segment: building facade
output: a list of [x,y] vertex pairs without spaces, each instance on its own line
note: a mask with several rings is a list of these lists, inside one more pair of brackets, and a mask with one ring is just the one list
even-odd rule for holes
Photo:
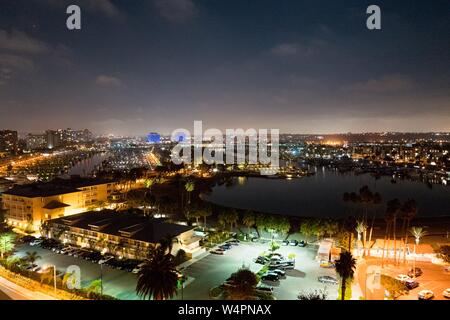
[[190,258],[203,250],[199,246],[200,237],[194,235],[194,227],[165,222],[159,219],[152,219],[135,213],[124,211],[102,210],[104,211],[93,211],[47,221],[42,229],[43,236],[59,240],[66,244],[87,248],[114,255],[114,256],[132,259],[145,259],[149,251],[164,239],[172,238],[171,254],[175,255],[182,249]]
[[6,191],[2,194],[2,203],[6,213],[5,217],[8,224],[23,230],[38,231],[43,221],[71,215],[87,211],[108,201],[109,196],[113,193],[115,186],[114,182],[101,179],[73,178],[71,179],[56,179],[48,183],[36,183],[25,185],[18,185]]
[[18,136],[17,131],[7,130],[0,130],[0,152],[3,152],[11,154],[17,154],[18,150]]

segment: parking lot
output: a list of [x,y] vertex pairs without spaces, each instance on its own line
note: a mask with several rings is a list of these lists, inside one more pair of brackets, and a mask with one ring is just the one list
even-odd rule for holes
[[[438,265],[430,263],[419,262],[416,263],[416,267],[420,268],[423,272],[423,274],[415,279],[419,283],[419,287],[410,290],[408,295],[403,295],[398,298],[398,300],[418,300],[418,293],[422,290],[432,290],[435,296],[433,300],[447,300],[442,294],[445,289],[450,288],[450,272],[445,272],[443,266]],[[409,267],[399,267],[387,266],[385,273],[395,278],[399,274],[406,274]]]
[[[186,268],[183,272],[194,279],[184,290],[184,298],[196,300],[209,299],[209,290],[213,287],[220,285],[234,272],[238,270],[241,266],[245,266],[254,272],[258,271],[262,268],[262,264],[257,264],[253,262],[255,258],[268,249],[268,244],[252,243],[242,243],[238,246],[234,246],[223,255],[209,255],[197,262]],[[286,270],[286,278],[281,278],[279,282],[272,282],[268,281],[264,283],[273,287],[275,298],[281,300],[295,300],[300,290],[327,289],[328,295],[328,299],[337,299],[337,285],[325,285],[318,282],[317,277],[327,275],[335,277],[335,273],[334,269],[328,269],[320,268],[318,262],[314,260],[317,250],[316,246],[299,247],[293,246],[283,246],[277,251],[286,257],[292,253],[296,254],[294,270]]]
[[[256,274],[263,266],[254,262],[254,259],[263,253],[268,251],[268,244],[254,243],[240,243],[238,246],[234,246],[223,255],[210,254],[186,267],[182,272],[190,278],[181,295],[181,291],[174,299],[200,300],[209,299],[209,293],[210,289],[222,284],[231,274],[243,266],[250,268]],[[17,256],[22,257],[28,252],[36,252],[41,258],[35,262],[40,266],[54,264],[60,272],[65,272],[66,268],[72,265],[80,266],[82,287],[86,287],[92,281],[100,278],[103,268],[103,281],[104,293],[125,300],[139,299],[135,292],[136,280],[136,274],[123,270],[115,269],[105,265],[102,267],[97,263],[85,260],[81,258],[57,253],[39,246],[31,246],[27,243],[17,246]],[[327,289],[328,299],[337,299],[337,285],[325,285],[318,282],[317,277],[325,275],[336,277],[334,269],[328,269],[320,268],[318,262],[314,260],[317,250],[316,246],[299,247],[295,246],[283,246],[277,251],[286,257],[290,254],[295,254],[295,267],[291,270],[286,270],[286,276],[275,282],[269,281],[263,282],[274,288],[274,298],[282,300],[295,300],[300,290]]]
[[82,287],[88,286],[92,281],[100,278],[102,272],[101,267],[103,270],[103,288],[104,294],[110,295],[122,300],[130,300],[139,299],[135,292],[136,280],[136,275],[128,271],[114,269],[105,265],[102,267],[97,263],[78,258],[71,256],[55,253],[50,250],[42,248],[38,246],[31,246],[27,244],[23,244],[16,247],[17,251],[16,256],[21,257],[25,256],[27,252],[36,252],[41,258],[34,262],[40,266],[50,265],[55,265],[58,270],[64,273],[69,266],[74,265],[79,266],[81,271],[81,283]]

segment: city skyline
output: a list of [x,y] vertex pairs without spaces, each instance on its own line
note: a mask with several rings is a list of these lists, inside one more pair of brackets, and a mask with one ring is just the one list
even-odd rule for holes
[[52,128],[88,128],[96,134],[137,135],[152,131],[165,133],[191,125],[194,120],[201,120],[210,128],[276,128],[285,133],[323,134],[345,132],[380,132],[389,131],[414,132],[449,131],[450,81],[450,47],[447,37],[450,26],[447,16],[449,5],[447,1],[435,1],[432,7],[422,1],[379,2],[382,12],[382,30],[366,29],[368,1],[349,1],[337,4],[301,1],[216,3],[187,0],[150,0],[132,4],[121,1],[74,1],[82,8],[82,30],[68,31],[65,25],[67,1],[5,1],[0,17],[0,127],[26,132],[37,132]]

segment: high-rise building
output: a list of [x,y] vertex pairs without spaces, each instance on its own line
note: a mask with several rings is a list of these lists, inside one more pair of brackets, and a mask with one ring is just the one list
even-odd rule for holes
[[45,149],[47,146],[47,135],[45,134],[28,134],[26,137],[26,146],[27,150],[34,150]]
[[12,154],[16,154],[18,151],[18,136],[17,131],[7,130],[0,130],[0,152],[4,152]]
[[51,130],[47,130],[46,133],[46,137],[47,147],[48,149],[52,149],[56,148],[60,146],[62,141],[61,137],[61,133],[59,131]]

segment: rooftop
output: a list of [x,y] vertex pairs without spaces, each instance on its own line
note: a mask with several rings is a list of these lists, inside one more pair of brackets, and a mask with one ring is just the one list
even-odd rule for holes
[[82,178],[78,176],[67,179],[57,178],[51,181],[46,183],[40,182],[30,184],[22,185],[16,185],[11,189],[3,192],[3,194],[19,196],[31,198],[40,197],[45,197],[63,194],[78,192],[80,188],[113,182],[114,181],[98,178]]
[[180,234],[193,229],[193,227],[175,224],[166,222],[160,219],[152,219],[139,214],[123,211],[104,210],[102,211],[92,211],[50,220],[50,224],[61,224],[77,228],[99,232],[106,234],[128,238],[150,243],[158,243],[167,236],[177,236]]

